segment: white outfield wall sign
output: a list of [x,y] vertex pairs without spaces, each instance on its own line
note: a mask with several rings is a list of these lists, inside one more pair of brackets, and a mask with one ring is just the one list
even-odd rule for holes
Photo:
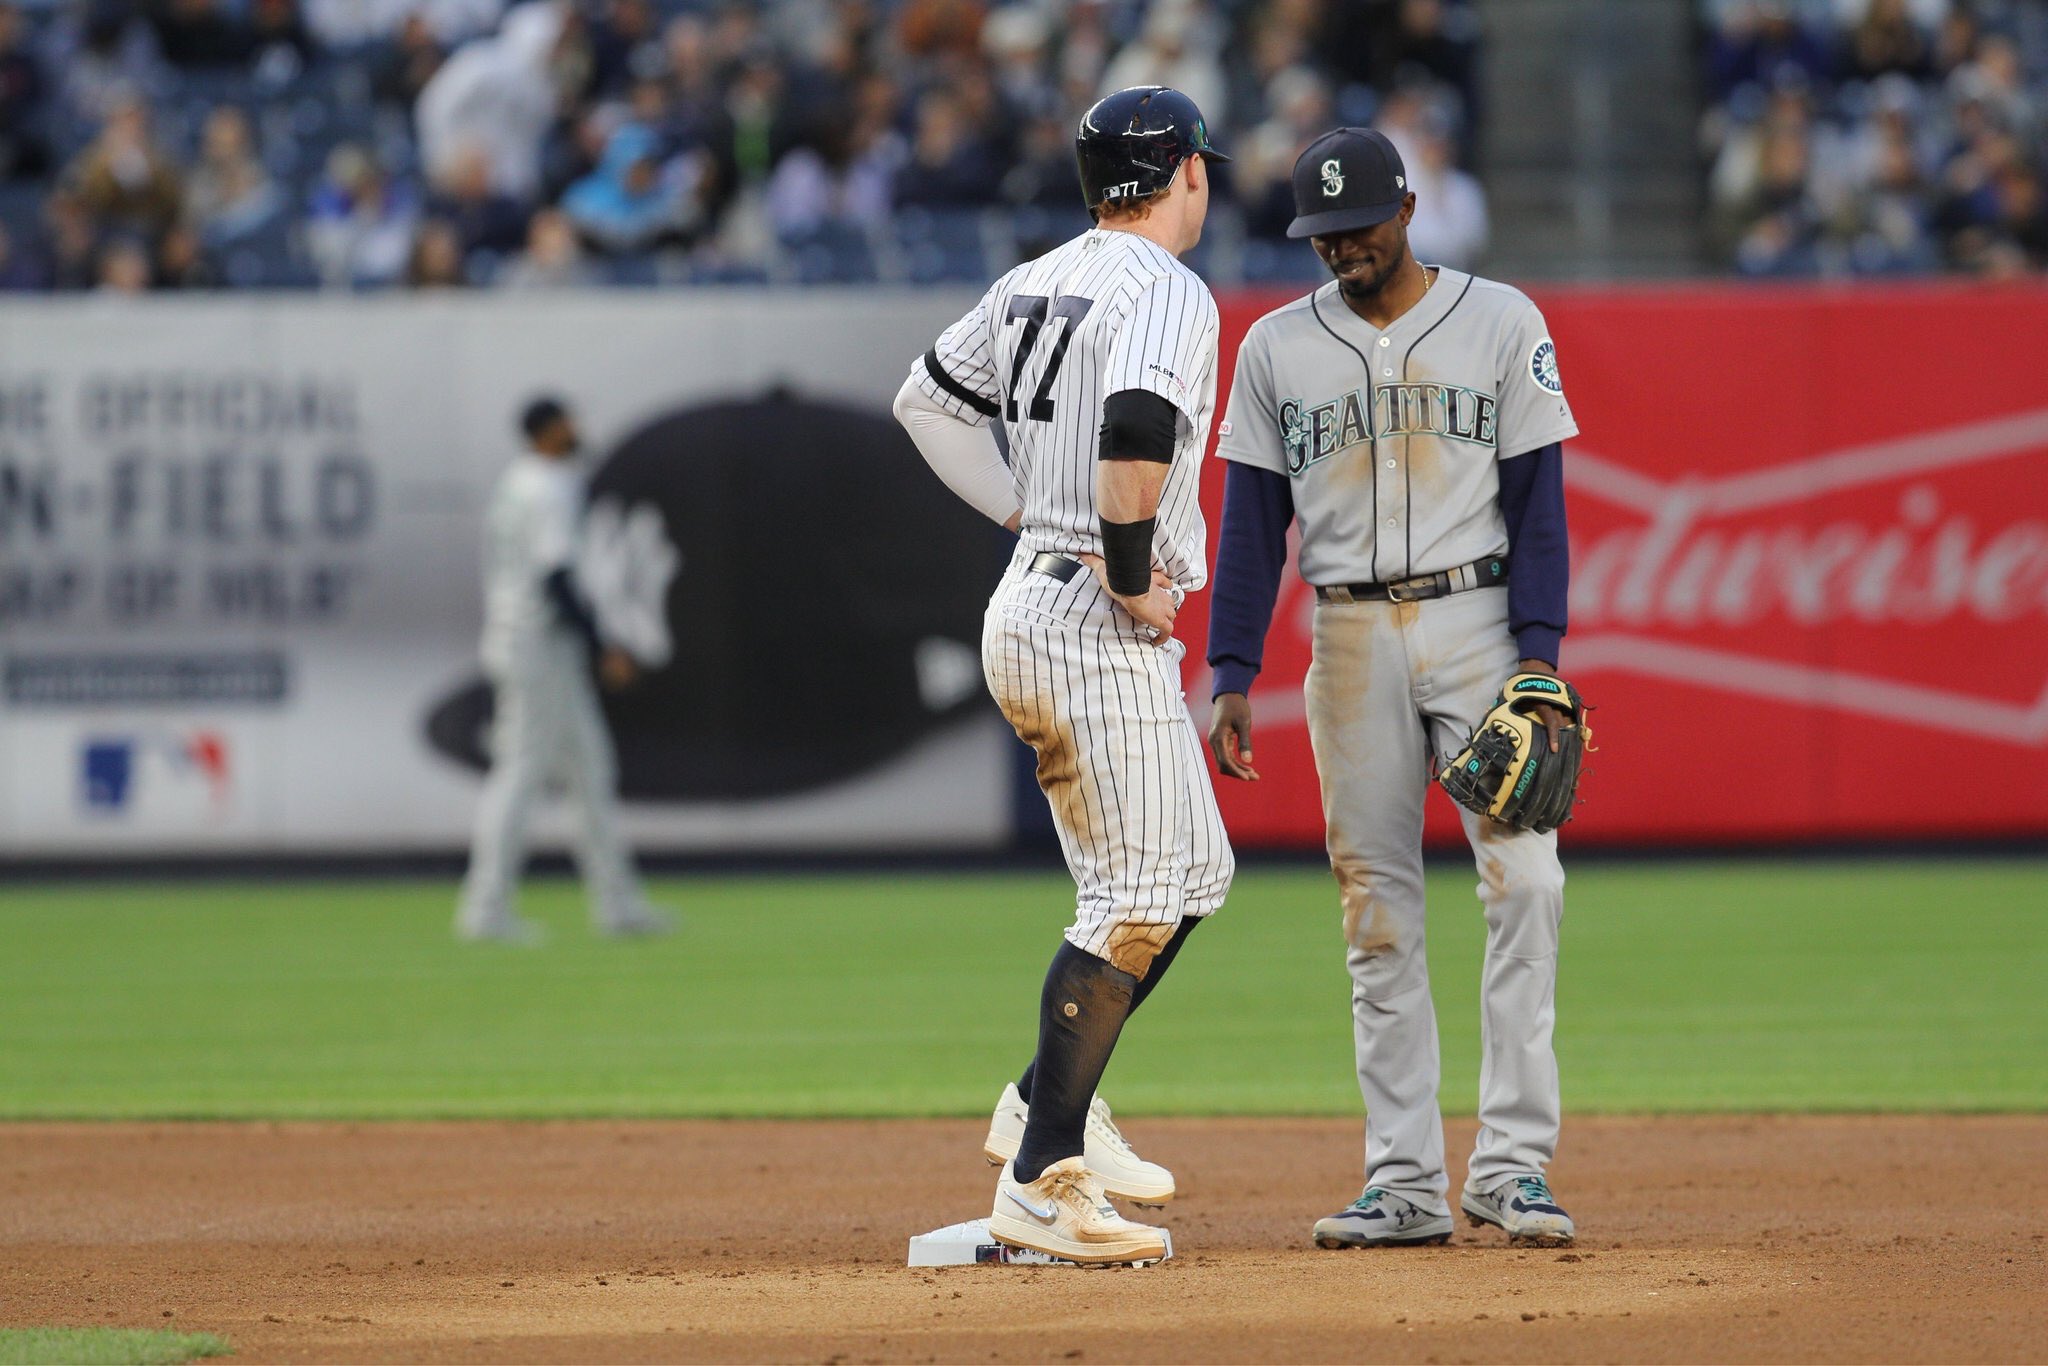
[[[536,393],[561,393],[582,412],[592,474],[591,578],[608,626],[649,664],[646,686],[609,704],[633,835],[657,850],[987,848],[1009,837],[1009,737],[984,697],[976,657],[980,606],[1004,556],[1004,536],[959,506],[931,479],[886,412],[909,362],[964,305],[955,295],[813,292],[536,297],[11,302],[0,313],[0,857],[432,851],[463,844],[479,787],[489,702],[477,661],[481,508],[492,482],[516,449],[515,414]],[[539,828],[544,848],[563,833],[552,815]]]

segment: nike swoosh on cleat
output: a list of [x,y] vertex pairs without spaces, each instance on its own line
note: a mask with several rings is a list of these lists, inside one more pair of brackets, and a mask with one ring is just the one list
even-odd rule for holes
[[1014,1191],[1006,1190],[1004,1194],[1016,1204],[1041,1221],[1049,1222],[1056,1217],[1056,1211],[1053,1207],[1039,1208],[1026,1201]]

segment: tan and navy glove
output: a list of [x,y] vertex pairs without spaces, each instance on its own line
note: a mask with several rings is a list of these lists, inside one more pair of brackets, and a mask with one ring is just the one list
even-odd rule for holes
[[[1588,708],[1575,688],[1560,678],[1521,672],[1508,680],[1495,705],[1482,720],[1466,747],[1439,773],[1439,783],[1458,804],[1507,825],[1548,833],[1571,818],[1585,753],[1590,747],[1591,731],[1585,720]],[[1567,723],[1558,733],[1558,752],[1550,752],[1547,729],[1534,712],[1538,705],[1551,705],[1567,715]]]

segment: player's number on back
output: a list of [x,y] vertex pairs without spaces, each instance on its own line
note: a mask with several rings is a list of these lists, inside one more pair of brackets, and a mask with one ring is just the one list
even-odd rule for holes
[[1006,323],[1022,322],[1025,331],[1015,353],[1007,387],[1004,416],[1010,423],[1019,420],[1018,392],[1026,361],[1035,349],[1041,331],[1049,320],[1063,322],[1025,414],[1032,420],[1050,421],[1055,410],[1050,394],[1075,330],[1094,304],[1092,300],[1076,296],[1064,296],[1055,301],[1042,296],[1013,296]]

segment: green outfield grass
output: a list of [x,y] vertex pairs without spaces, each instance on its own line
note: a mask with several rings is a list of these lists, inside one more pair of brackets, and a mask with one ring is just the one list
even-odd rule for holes
[[42,1366],[47,1363],[59,1363],[63,1366],[155,1366],[229,1354],[232,1350],[224,1340],[214,1335],[97,1327],[89,1328],[0,1328],[0,1366]]
[[[534,883],[528,909],[553,931],[540,949],[457,945],[448,933],[454,886],[420,881],[0,886],[0,1117],[834,1115],[981,1113],[1030,1052],[1040,978],[1072,896],[1063,875],[907,875],[678,878],[656,887],[686,917],[684,931],[664,941],[612,943],[588,935],[573,883]],[[1558,1032],[1568,1106],[1575,1110],[2048,1109],[2048,862],[1938,862],[1581,864],[1569,889]],[[1352,1113],[1357,1107],[1338,914],[1326,871],[1247,869],[1222,917],[1193,938],[1170,982],[1130,1027],[1105,1087],[1120,1107],[1155,1113]],[[1477,1071],[1477,983],[1483,930],[1471,872],[1447,866],[1430,877],[1432,963],[1446,1056],[1446,1109],[1471,1110]]]

